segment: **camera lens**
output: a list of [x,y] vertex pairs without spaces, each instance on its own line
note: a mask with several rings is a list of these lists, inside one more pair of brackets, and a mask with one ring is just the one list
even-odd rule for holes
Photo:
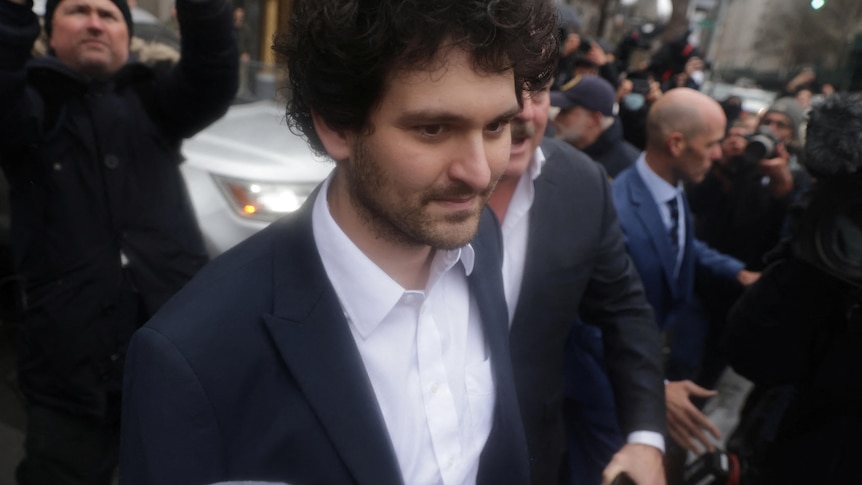
[[769,158],[774,153],[775,147],[775,142],[768,136],[760,134],[750,137],[743,155],[746,161],[753,162],[759,161],[765,158]]

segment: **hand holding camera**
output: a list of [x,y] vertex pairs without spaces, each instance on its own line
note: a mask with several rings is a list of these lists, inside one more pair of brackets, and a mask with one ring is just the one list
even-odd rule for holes
[[789,167],[790,163],[790,155],[787,149],[772,132],[769,126],[759,128],[757,132],[747,137],[748,143],[742,156],[748,163],[756,163],[763,175],[769,177],[769,187],[775,197],[781,197],[791,192],[794,186],[792,174]]

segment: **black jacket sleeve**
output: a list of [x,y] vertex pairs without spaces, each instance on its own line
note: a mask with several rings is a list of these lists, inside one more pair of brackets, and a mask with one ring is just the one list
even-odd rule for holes
[[230,5],[224,0],[181,0],[176,3],[181,32],[181,59],[168,75],[159,79],[156,84],[155,92],[160,121],[166,132],[178,138],[188,138],[222,116],[227,110],[238,88],[238,70],[239,56],[234,32]]

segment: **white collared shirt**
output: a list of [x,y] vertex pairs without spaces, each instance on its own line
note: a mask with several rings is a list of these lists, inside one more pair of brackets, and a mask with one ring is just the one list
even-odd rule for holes
[[[535,197],[534,180],[538,178],[546,162],[546,158],[540,147],[537,147],[533,158],[528,168],[522,175],[515,189],[506,212],[502,225],[502,229],[504,244],[504,254],[503,273],[504,285],[511,323],[520,293],[527,255],[529,228],[529,216],[531,207]],[[655,447],[664,452],[665,446],[664,437],[659,433],[651,431],[634,431],[627,436],[627,442],[645,444]]]
[[635,164],[637,171],[645,183],[659,210],[665,229],[669,233],[673,223],[668,202],[672,199],[676,199],[679,215],[678,221],[679,229],[677,234],[679,251],[678,251],[674,269],[674,276],[678,277],[681,264],[684,255],[686,227],[685,220],[685,205],[682,197],[683,187],[681,182],[675,187],[663,179],[652,170],[645,161],[645,153],[641,153]]
[[328,277],[336,292],[370,380],[400,467],[404,482],[412,484],[471,484],[476,482],[480,454],[491,431],[495,397],[491,365],[477,305],[469,290],[467,277],[473,270],[474,254],[470,245],[451,251],[437,250],[432,262],[428,282],[424,291],[405,290],[364,254],[339,227],[331,215],[326,195],[331,181],[331,175],[323,184],[314,204],[312,218],[314,237]]
[[533,158],[527,169],[520,178],[514,191],[501,226],[504,242],[504,257],[502,267],[505,294],[509,313],[509,322],[511,326],[521,288],[528,248],[529,220],[529,212],[535,197],[534,181],[540,175],[546,159],[541,149],[537,148]]

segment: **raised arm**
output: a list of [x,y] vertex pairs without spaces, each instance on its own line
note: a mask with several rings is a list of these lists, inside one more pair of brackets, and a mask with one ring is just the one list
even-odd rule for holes
[[237,90],[239,57],[232,21],[230,6],[226,0],[179,0],[176,5],[181,34],[181,59],[168,75],[157,80],[155,90],[157,106],[162,116],[160,122],[167,132],[179,138],[190,137],[223,115],[228,108]]

